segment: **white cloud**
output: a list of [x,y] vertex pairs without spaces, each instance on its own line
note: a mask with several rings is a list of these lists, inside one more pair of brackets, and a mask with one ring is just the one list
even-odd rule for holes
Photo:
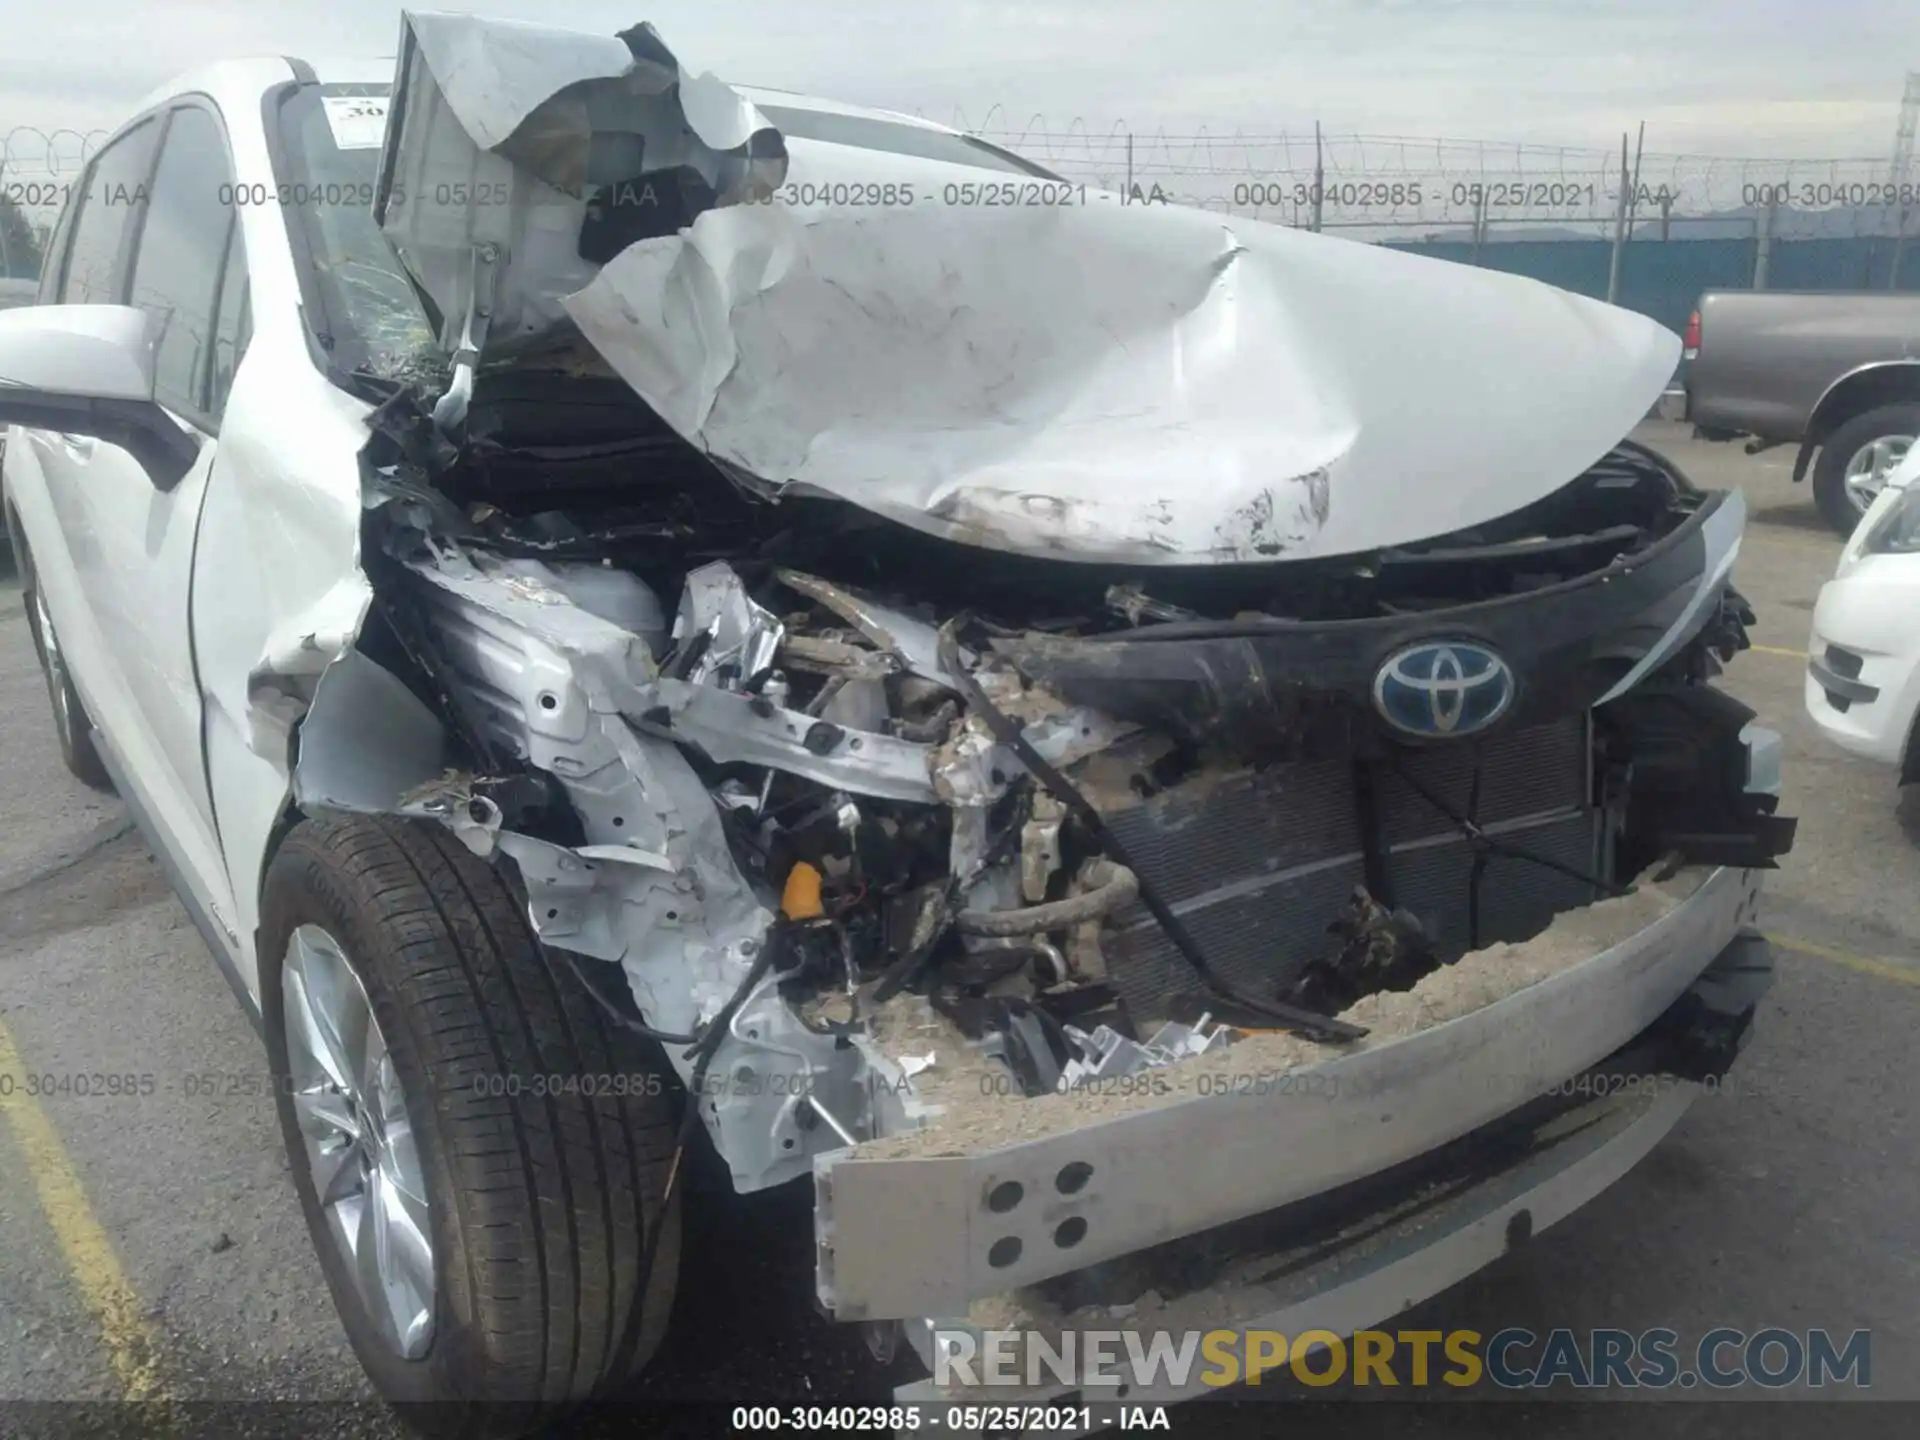
[[[1650,150],[1731,154],[1870,155],[1889,149],[1904,70],[1920,66],[1920,22],[1908,0],[1829,0],[1816,10],[1794,0],[1356,0],[1220,0],[1186,8],[1152,0],[963,0],[947,7],[900,5],[887,0],[584,1],[568,8],[566,24],[610,31],[645,17],[693,64],[736,78],[924,113],[937,119],[1044,116],[1046,128],[1086,127],[1260,132],[1349,131],[1605,146],[1644,117]],[[187,0],[158,9],[126,0],[60,0],[55,5],[13,7],[0,56],[0,130],[110,127],[155,84],[207,57],[249,53],[391,53],[400,11],[381,0]],[[548,21],[554,8],[543,0],[499,0],[484,13]]]

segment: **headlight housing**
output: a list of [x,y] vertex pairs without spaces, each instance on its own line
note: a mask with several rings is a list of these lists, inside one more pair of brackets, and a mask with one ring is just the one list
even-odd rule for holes
[[1884,513],[1875,520],[1861,547],[1863,553],[1920,553],[1920,485],[1909,484],[1899,492],[1898,498],[1891,501]]

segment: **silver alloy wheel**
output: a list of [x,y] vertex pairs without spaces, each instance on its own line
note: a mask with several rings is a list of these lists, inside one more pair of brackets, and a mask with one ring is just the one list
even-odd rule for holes
[[334,1240],[359,1291],[365,1310],[386,1341],[406,1360],[423,1356],[432,1338],[435,1271],[430,1209],[419,1153],[394,1064],[363,987],[338,942],[320,925],[300,925],[290,938],[283,964],[283,1016],[293,1101],[314,1186]]
[[68,699],[69,688],[64,662],[41,588],[36,584],[33,589],[33,604],[51,702],[61,737],[68,735],[71,727]]
[[1862,446],[1848,461],[1843,477],[1845,493],[1857,514],[1864,515],[1877,498],[1890,474],[1905,458],[1916,437],[1893,435],[1880,437]]

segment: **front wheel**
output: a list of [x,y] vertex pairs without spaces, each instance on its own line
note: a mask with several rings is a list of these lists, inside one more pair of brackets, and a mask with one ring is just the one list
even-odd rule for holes
[[[260,954],[263,1015],[281,1125],[300,1202],[347,1336],[377,1391],[423,1432],[464,1438],[524,1433],[636,1371],[662,1340],[678,1274],[678,1206],[660,1214],[678,1126],[663,1059],[610,1022],[575,981],[549,967],[506,878],[435,825],[380,817],[342,816],[300,821],[273,858],[264,886]],[[649,1276],[641,1276],[648,1225],[664,1223]]]
[[1815,498],[1823,517],[1842,537],[1850,536],[1920,433],[1920,403],[1904,402],[1876,407],[1840,425],[1824,441],[1812,476]]

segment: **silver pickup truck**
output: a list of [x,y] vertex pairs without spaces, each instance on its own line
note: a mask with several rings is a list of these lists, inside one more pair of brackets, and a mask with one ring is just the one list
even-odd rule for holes
[[1843,535],[1849,534],[1920,430],[1920,294],[1726,290],[1704,293],[1685,337],[1687,416],[1706,439],[1756,438],[1755,449],[1796,441],[1801,446],[1793,472],[1797,483],[1812,469],[1815,498],[1825,519]]

